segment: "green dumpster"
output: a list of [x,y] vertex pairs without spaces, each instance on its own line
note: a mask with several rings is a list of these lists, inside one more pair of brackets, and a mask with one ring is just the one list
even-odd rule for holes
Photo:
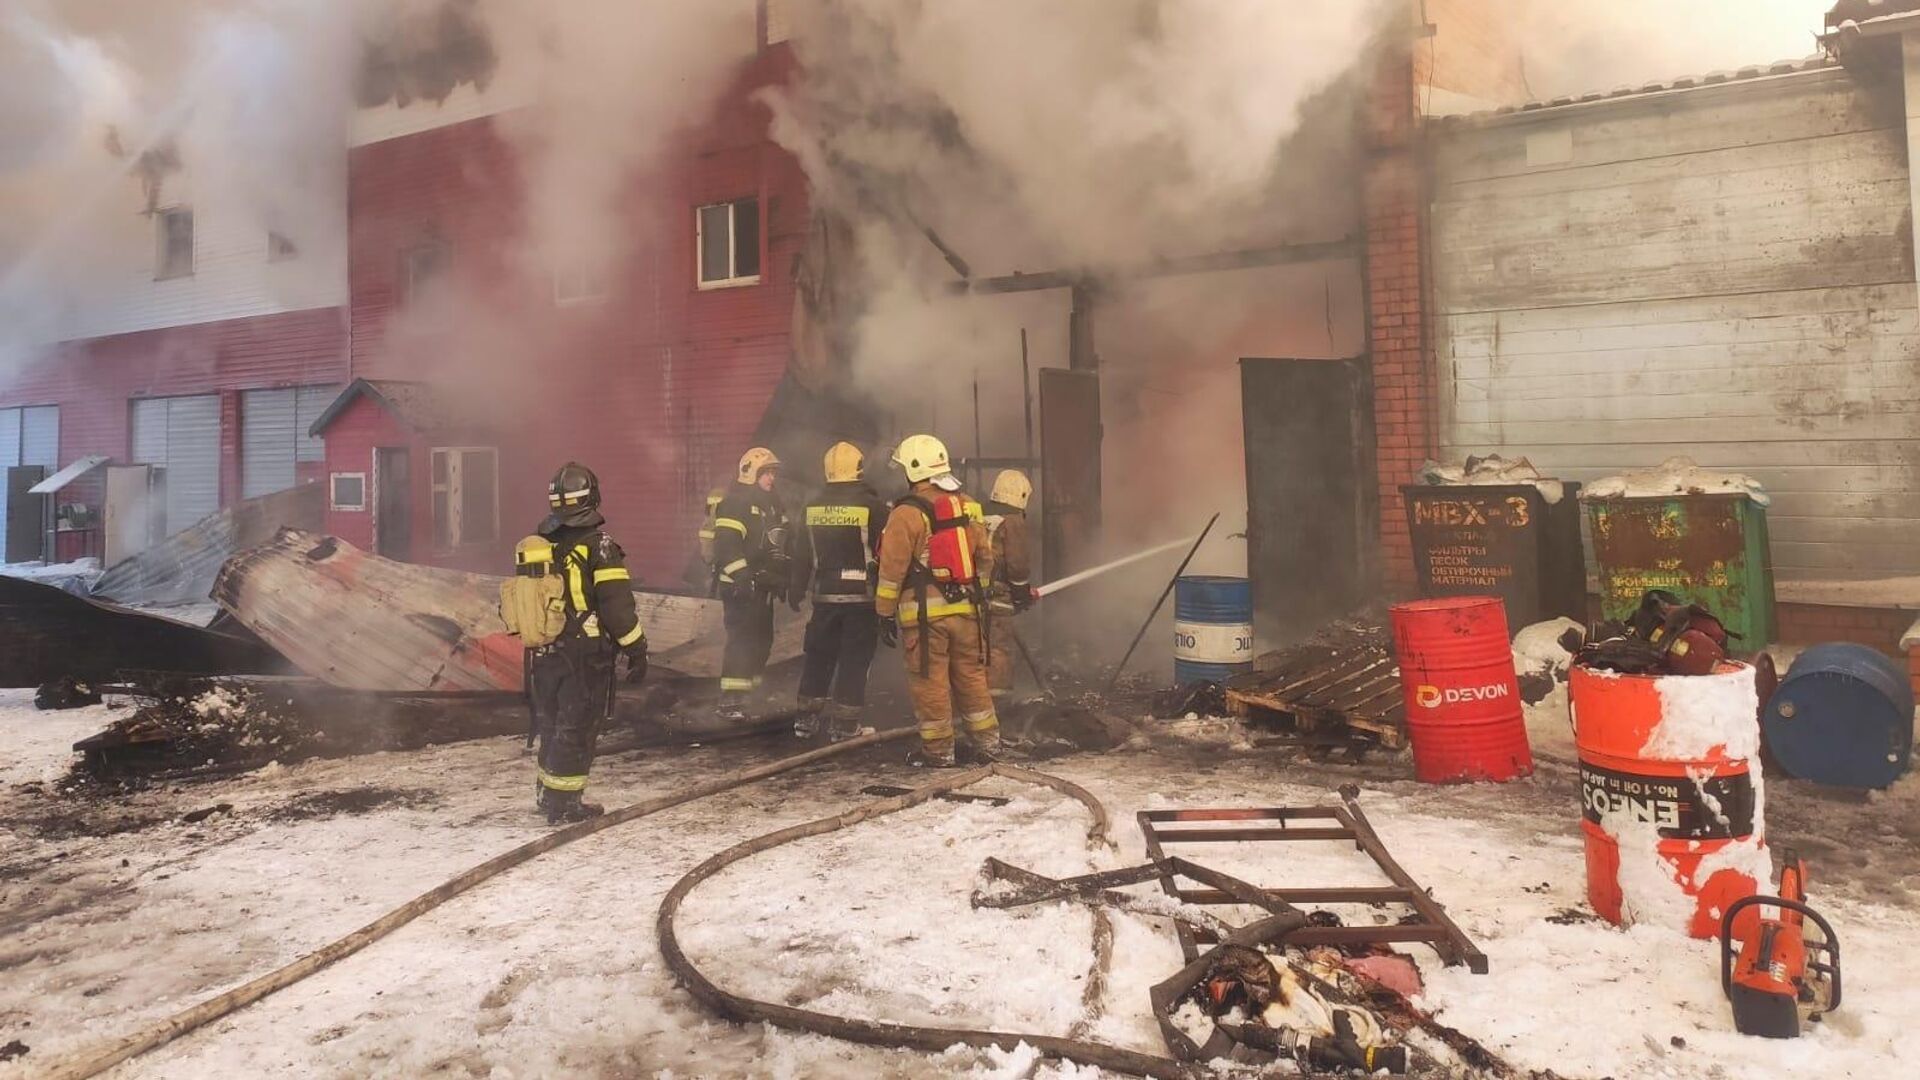
[[1742,492],[1638,497],[1584,497],[1599,578],[1603,618],[1623,620],[1637,608],[1645,591],[1662,588],[1707,608],[1741,639],[1732,648],[1747,653],[1776,641],[1775,594],[1765,506]]

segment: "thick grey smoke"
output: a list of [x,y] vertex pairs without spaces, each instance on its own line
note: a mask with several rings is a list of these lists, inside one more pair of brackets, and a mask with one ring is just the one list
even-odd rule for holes
[[1630,86],[1804,57],[1821,51],[1815,37],[1833,0],[1693,0],[1684,4],[1662,0],[1613,0],[1607,3],[1565,3],[1530,0],[1512,21],[1531,94],[1543,98]]
[[774,95],[776,136],[806,167],[819,203],[860,222],[864,312],[852,334],[854,380],[878,398],[899,432],[933,426],[959,453],[973,452],[972,383],[981,384],[985,455],[1013,457],[1025,453],[1018,332],[1027,329],[1033,366],[1064,367],[1069,299],[1065,289],[1010,297],[953,297],[954,268],[924,233],[933,231],[980,276],[1058,270],[1084,277],[1098,292],[1094,336],[1103,371],[1108,542],[1119,549],[1204,521],[1207,508],[1223,510],[1221,568],[1244,566],[1241,549],[1223,539],[1244,522],[1236,360],[1241,356],[1347,356],[1359,349],[1358,269],[1350,262],[1296,269],[1220,273],[1157,282],[1127,281],[1130,272],[1161,259],[1341,237],[1358,231],[1356,84],[1390,5],[1334,0],[1282,4],[1259,0],[1061,0],[1044,4],[997,0],[952,4],[898,0],[796,0],[790,6],[803,75],[795,89]]

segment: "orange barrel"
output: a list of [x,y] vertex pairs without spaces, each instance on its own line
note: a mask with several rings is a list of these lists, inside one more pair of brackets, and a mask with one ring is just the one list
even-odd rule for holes
[[1502,600],[1489,597],[1453,597],[1421,600],[1394,605],[1390,610],[1398,657],[1416,777],[1421,782],[1442,783],[1483,780],[1503,781],[1532,774],[1533,766]]
[[1589,900],[1596,913],[1617,924],[1658,923],[1703,939],[1717,936],[1721,915],[1734,900],[1754,893],[1771,879],[1770,859],[1764,844],[1762,779],[1750,763],[1760,749],[1754,669],[1728,660],[1706,675],[1629,675],[1575,666],[1570,671],[1570,698],[1580,765]]

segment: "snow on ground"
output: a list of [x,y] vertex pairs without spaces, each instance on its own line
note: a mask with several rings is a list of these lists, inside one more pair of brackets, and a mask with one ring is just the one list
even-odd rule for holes
[[[1792,785],[1775,786],[1769,808],[1776,839],[1797,842],[1814,857],[1813,901],[1834,916],[1851,958],[1846,1007],[1811,1037],[1788,1045],[1732,1035],[1711,945],[1643,926],[1628,933],[1586,921],[1576,788],[1570,768],[1547,763],[1533,780],[1503,786],[1431,787],[1405,782],[1406,762],[1316,767],[1218,742],[1206,750],[1166,746],[1054,761],[1047,769],[1088,786],[1113,812],[1119,852],[1090,852],[1079,803],[1000,779],[980,789],[1012,797],[1006,807],[937,802],[753,857],[698,887],[682,908],[683,943],[708,974],[730,990],[849,1015],[1062,1033],[1079,1017],[1090,917],[1074,905],[974,911],[966,901],[989,854],[1052,876],[1143,860],[1133,811],[1154,806],[1335,803],[1331,785],[1358,778],[1371,820],[1407,869],[1431,889],[1492,959],[1490,976],[1443,968],[1422,949],[1428,1006],[1521,1065],[1575,1077],[1899,1076],[1899,1039],[1920,1015],[1920,944],[1905,933],[1915,914],[1917,780],[1868,803],[1822,804]],[[86,835],[110,808],[11,786],[58,770],[67,736],[105,715],[36,714],[12,691],[0,699],[6,783],[0,801],[0,1045],[17,1038],[31,1047],[0,1078],[36,1076],[65,1054],[110,1041],[316,948],[483,859],[545,832],[529,809],[532,769],[516,740],[497,739],[262,770],[247,776],[147,792],[112,803],[106,835]],[[676,987],[657,954],[654,919],[665,889],[701,859],[739,840],[846,809],[867,783],[915,784],[894,748],[850,763],[794,773],[607,831],[517,868],[290,989],[113,1071],[114,1078],[196,1076],[1097,1076],[1012,1053],[887,1051],[711,1018]],[[1116,964],[1096,1037],[1161,1053],[1145,990],[1180,965],[1178,945],[1162,920],[1116,914]],[[615,806],[789,752],[776,742],[608,755],[596,769],[597,795]],[[1367,860],[1342,844],[1288,844],[1283,851],[1209,844],[1190,853],[1259,882],[1369,883]],[[191,825],[180,814],[225,802],[233,808]]]

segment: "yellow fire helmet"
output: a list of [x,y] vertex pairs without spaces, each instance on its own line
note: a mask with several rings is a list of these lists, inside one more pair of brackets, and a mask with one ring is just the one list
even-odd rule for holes
[[824,457],[824,471],[827,482],[848,482],[858,480],[863,476],[864,455],[860,449],[850,443],[842,441],[829,448]]
[[990,494],[990,500],[1021,510],[1027,509],[1032,492],[1032,485],[1028,478],[1019,470],[1008,469],[1000,472],[996,478]]
[[892,460],[903,469],[909,482],[916,483],[951,474],[951,465],[947,448],[937,437],[922,434],[911,436],[900,442]]
[[740,483],[752,485],[758,482],[762,473],[770,468],[778,468],[781,463],[772,451],[763,447],[756,447],[747,451],[739,461],[738,479]]

